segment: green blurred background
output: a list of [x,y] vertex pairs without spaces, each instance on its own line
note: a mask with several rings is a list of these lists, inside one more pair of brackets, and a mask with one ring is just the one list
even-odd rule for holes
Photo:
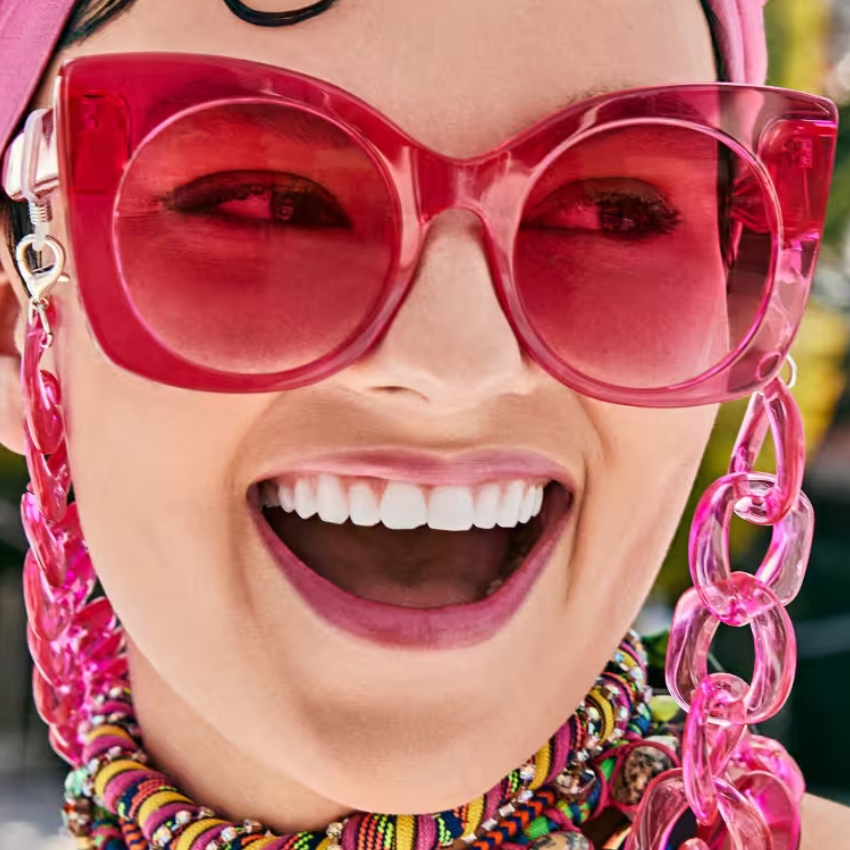
[[[816,510],[817,528],[809,573],[803,591],[790,610],[797,630],[800,657],[796,686],[787,707],[766,731],[782,740],[798,760],[813,792],[850,803],[850,739],[840,734],[845,707],[850,701],[850,394],[847,389],[850,366],[850,80],[850,0],[770,0],[768,13],[772,84],[826,94],[842,104],[842,128],[826,239],[811,305],[794,353],[801,372],[795,394],[804,413],[810,454],[806,488]],[[17,505],[26,480],[23,461],[0,450],[0,850],[43,850],[55,846],[62,766],[47,747],[45,729],[33,710],[30,693],[30,667],[24,639],[25,627],[20,581],[24,542]],[[746,403],[734,403],[723,408],[689,507],[640,626],[648,630],[667,624],[676,598],[689,583],[687,564],[687,525],[699,493],[724,472]],[[722,629],[715,644],[720,664],[749,678],[752,661],[750,632]],[[765,537],[742,525],[735,529],[733,556],[739,567],[752,569],[766,549]],[[767,445],[763,468],[769,468],[771,447]]]

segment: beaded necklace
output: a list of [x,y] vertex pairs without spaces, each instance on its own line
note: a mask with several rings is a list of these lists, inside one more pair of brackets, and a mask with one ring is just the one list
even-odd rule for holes
[[[430,815],[387,815],[356,813],[319,831],[276,836],[254,819],[231,824],[183,795],[162,773],[152,768],[141,744],[141,733],[133,711],[129,683],[113,687],[96,698],[96,710],[85,742],[83,766],[69,773],[65,787],[64,822],[82,850],[307,850],[433,850],[455,846],[459,850],[498,850],[534,845],[536,850],[590,850],[591,844],[579,829],[611,806],[627,814],[634,809],[649,779],[677,764],[677,738],[658,735],[666,731],[647,681],[647,654],[636,632],[629,633],[579,708],[539,751],[483,796],[461,807]],[[629,830],[622,827],[605,847],[623,847]]]

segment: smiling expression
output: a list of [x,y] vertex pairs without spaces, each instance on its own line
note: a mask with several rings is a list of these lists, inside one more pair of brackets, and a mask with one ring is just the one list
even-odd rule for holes
[[[94,345],[72,285],[54,296],[61,320],[53,366],[64,388],[75,492],[94,565],[130,637],[136,705],[151,753],[190,790],[225,809],[239,805],[277,828],[315,826],[348,807],[380,811],[436,811],[457,805],[490,787],[540,746],[576,707],[642,605],[676,526],[713,422],[715,409],[644,410],[595,402],[561,385],[523,353],[496,296],[475,217],[454,209],[433,220],[409,295],[380,344],[344,370],[316,384],[285,392],[244,395],[204,393],[155,384],[113,366]],[[288,30],[261,30],[236,21],[222,4],[205,0],[139,0],[132,12],[66,55],[143,51],[178,51],[235,56],[298,70],[339,85],[376,107],[416,139],[449,157],[481,154],[571,100],[599,90],[714,79],[712,48],[698,0],[543,0],[532,5],[514,0],[342,0],[330,13]],[[440,511],[472,516],[462,531],[440,527]],[[373,488],[343,505],[341,479]],[[516,482],[547,488],[539,506]],[[64,220],[59,209],[55,231],[63,242]]]

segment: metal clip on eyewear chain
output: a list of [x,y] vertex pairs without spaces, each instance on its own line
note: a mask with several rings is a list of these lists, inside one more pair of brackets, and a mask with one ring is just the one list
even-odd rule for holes
[[16,249],[16,261],[29,297],[29,312],[21,374],[24,414],[25,453],[31,481],[22,499],[22,522],[31,547],[25,559],[23,583],[28,619],[27,642],[34,661],[33,686],[36,708],[49,728],[52,747],[72,765],[81,760],[83,736],[90,726],[94,695],[126,682],[127,668],[123,655],[124,635],[106,598],[90,599],[97,580],[81,530],[76,505],[68,503],[71,483],[60,387],[56,377],[41,368],[41,360],[54,341],[55,309],[47,297],[52,287],[64,278],[65,252],[60,243],[46,233],[51,214],[48,193],[38,194],[35,182],[37,140],[35,122],[27,125],[29,153],[23,160],[21,182],[35,232],[21,240]]
[[[733,452],[729,473],[709,487],[697,508],[691,531],[689,558],[694,587],[685,593],[675,611],[667,657],[667,686],[679,705],[689,712],[684,731],[681,768],[662,775],[649,788],[635,822],[628,850],[660,850],[667,847],[674,825],[690,809],[698,822],[698,836],[686,843],[687,850],[702,850],[721,845],[736,850],[796,850],[800,837],[800,805],[806,788],[798,767],[780,744],[752,733],[748,727],[773,717],[784,705],[792,685],[796,663],[796,644],[791,621],[785,609],[800,591],[812,543],[814,516],[811,504],[801,491],[805,451],[802,419],[787,384],[778,378],[752,397]],[[749,626],[756,646],[752,683],[727,673],[709,673],[708,657],[712,640],[721,623],[735,627]],[[769,551],[755,574],[730,570],[729,531],[734,515],[754,524],[773,528]],[[776,475],[756,472],[753,467],[770,430],[776,452]],[[796,366],[790,361],[792,385],[796,377]]]

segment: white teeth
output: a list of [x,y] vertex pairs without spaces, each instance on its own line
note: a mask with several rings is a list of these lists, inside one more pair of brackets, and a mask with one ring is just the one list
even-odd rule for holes
[[457,486],[439,486],[432,489],[428,503],[428,510],[427,523],[430,528],[452,531],[461,531],[468,530],[473,526],[474,513],[473,494],[469,487]]
[[354,525],[369,527],[378,524],[381,520],[380,505],[372,487],[367,482],[356,482],[351,487],[349,491],[350,518]]
[[320,475],[318,480],[317,497],[317,508],[319,516],[323,521],[336,524],[342,524],[348,519],[349,515],[348,501],[340,479],[335,476],[327,475]]
[[473,487],[454,485],[423,487],[408,482],[390,481],[384,484],[376,479],[360,479],[321,474],[294,478],[276,485],[268,481],[261,485],[259,496],[264,509],[280,506],[286,512],[295,512],[304,520],[317,514],[325,523],[342,524],[349,520],[355,525],[369,527],[382,523],[390,529],[412,529],[426,525],[434,529],[462,532],[473,527],[491,529],[496,526],[511,528],[527,522],[541,511],[544,499],[544,486],[519,479],[505,483],[491,482]]
[[284,511],[291,512],[295,511],[295,499],[293,487],[282,483],[278,489],[278,497],[280,506]]
[[294,492],[295,510],[299,517],[303,519],[309,518],[316,514],[317,510],[316,498],[312,483],[308,479],[300,478],[296,481]]
[[528,522],[532,516],[536,499],[536,488],[530,487],[525,489],[524,495],[519,510],[519,522],[524,523]]
[[501,487],[496,483],[490,483],[485,485],[479,490],[475,503],[474,525],[479,528],[488,529],[495,527],[501,498]]
[[501,500],[499,510],[497,516],[497,524],[502,527],[511,528],[517,525],[521,506],[526,487],[523,481],[517,480],[509,484]]
[[541,511],[544,499],[544,489],[542,486],[534,487],[535,493],[535,499],[532,516],[537,516]]
[[385,489],[380,505],[381,515],[381,522],[390,529],[413,529],[427,524],[427,510],[424,491],[416,485],[405,482],[390,482]]
[[484,595],[485,599],[491,596],[504,585],[504,581],[501,579],[494,579],[488,586],[485,591]]

